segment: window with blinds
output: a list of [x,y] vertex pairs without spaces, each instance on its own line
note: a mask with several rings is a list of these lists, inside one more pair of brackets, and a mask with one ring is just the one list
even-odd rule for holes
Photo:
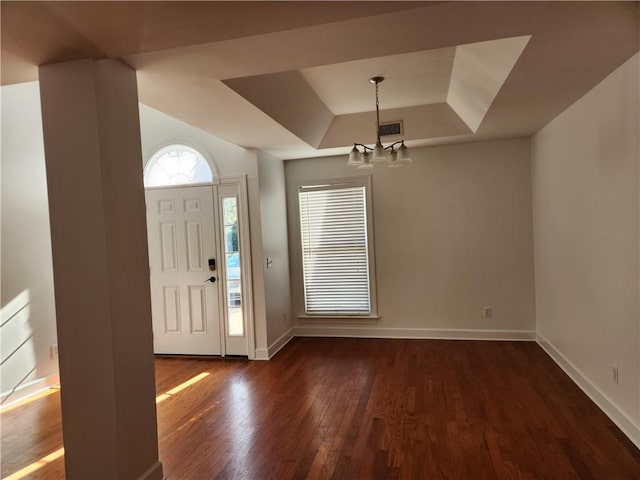
[[308,187],[299,187],[299,202],[305,313],[311,315],[367,315],[371,313],[369,256],[367,232],[367,199],[365,186],[323,185]]

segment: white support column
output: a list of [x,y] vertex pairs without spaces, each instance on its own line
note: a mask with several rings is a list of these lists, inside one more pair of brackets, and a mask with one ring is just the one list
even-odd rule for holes
[[60,367],[66,478],[119,479],[162,478],[162,466],[158,459],[158,449],[147,242],[136,75],[134,71],[119,60],[84,60],[44,66],[39,69],[50,216]]

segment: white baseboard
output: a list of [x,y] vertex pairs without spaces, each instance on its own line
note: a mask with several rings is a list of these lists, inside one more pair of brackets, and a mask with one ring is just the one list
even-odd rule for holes
[[312,325],[298,325],[292,328],[292,335],[303,337],[349,337],[372,338],[420,339],[480,340],[502,340],[535,341],[536,337],[536,331],[518,330],[489,330],[455,329],[409,328],[386,328],[362,326],[350,326],[320,325],[314,324]]
[[138,480],[162,480],[164,479],[162,463],[158,461],[148,469],[143,475],[138,478]]
[[541,347],[555,362],[592,401],[610,418],[631,441],[640,449],[640,425],[635,423],[628,415],[619,408],[615,402],[611,399],[601,390],[577,367],[568,359],[549,341],[544,336],[537,334],[537,342]]
[[268,349],[269,348],[256,348],[255,351],[255,355],[254,360],[269,360]]
[[293,338],[292,329],[290,329],[286,332],[269,346],[268,348],[256,348],[255,360],[269,360]]
[[21,386],[15,390],[4,392],[0,394],[0,400],[2,403],[2,407],[6,407],[18,402],[41,391],[51,387],[60,383],[59,373],[55,373],[35,380]]

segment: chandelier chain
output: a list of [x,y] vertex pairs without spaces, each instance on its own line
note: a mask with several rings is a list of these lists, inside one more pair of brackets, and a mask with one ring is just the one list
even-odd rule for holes
[[378,144],[380,141],[380,128],[379,107],[379,101],[378,92],[379,82],[375,82],[376,103],[376,116],[377,138]]

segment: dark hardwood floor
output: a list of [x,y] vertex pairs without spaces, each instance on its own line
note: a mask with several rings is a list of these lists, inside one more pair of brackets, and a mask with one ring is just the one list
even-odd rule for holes
[[[301,338],[295,339],[269,362],[228,359],[158,358],[156,364],[160,453],[167,480],[227,478],[242,479],[388,479],[625,479],[640,479],[640,452],[535,343],[425,340],[323,339]],[[59,395],[54,393],[2,414],[2,478],[61,448]],[[26,478],[64,478],[62,457],[43,464]]]

